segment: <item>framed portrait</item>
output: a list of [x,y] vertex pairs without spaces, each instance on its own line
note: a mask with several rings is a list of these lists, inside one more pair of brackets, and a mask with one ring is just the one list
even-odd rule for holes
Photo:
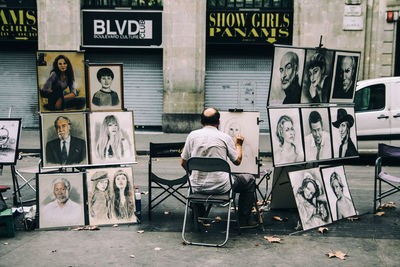
[[18,155],[18,148],[19,140],[21,132],[21,119],[0,118],[0,165],[16,164],[17,159]]
[[93,112],[89,114],[90,136],[90,147],[91,163],[100,165],[117,164],[125,164],[136,163],[136,153],[133,116],[133,111],[118,111],[116,112]]
[[132,168],[128,167],[118,168],[104,168],[86,169],[86,179],[88,202],[88,209],[89,225],[102,225],[128,223],[136,223],[137,219],[135,213],[136,209],[134,195],[134,184]]
[[39,112],[55,112],[78,111],[86,110],[86,97],[85,76],[84,53],[79,51],[38,51],[36,56],[37,64],[37,72],[39,96]]
[[337,51],[335,54],[333,82],[332,87],[330,101],[332,103],[353,103],[358,73],[360,61],[360,52],[351,52]]
[[299,214],[300,219],[302,224],[303,230],[307,230],[313,228],[328,224],[332,222],[331,214],[327,200],[327,196],[324,188],[322,179],[319,168],[313,168],[311,169],[306,169],[298,171],[289,172],[289,177]]
[[117,110],[123,110],[124,105],[123,100],[123,63],[117,64],[88,64],[88,75],[89,101],[89,106],[91,111]]
[[77,113],[41,113],[41,134],[42,162],[44,168],[49,167],[53,168],[62,167],[76,167],[88,165],[87,135],[86,124],[86,113],[75,112]]
[[356,129],[355,115],[354,111],[354,107],[331,107],[330,109],[331,125],[333,152],[334,158],[351,158],[358,157],[358,151]]
[[357,213],[351,196],[346,177],[343,165],[337,166],[321,168],[321,171],[329,204],[332,216],[332,221],[334,221],[353,216],[357,215]]
[[273,163],[275,167],[281,166],[292,165],[304,162],[304,153],[302,141],[302,131],[299,108],[268,108],[271,133],[271,143],[273,158]]
[[301,103],[328,103],[330,98],[330,94],[332,83],[333,64],[334,52],[333,50],[321,49],[306,49],[306,59],[305,68],[303,73],[302,86]]
[[39,228],[46,228],[67,227],[81,225],[85,224],[84,204],[83,173],[56,173],[52,174],[49,173],[45,174],[36,174],[37,194],[37,203],[39,218]]
[[299,104],[301,96],[301,89],[305,56],[305,49],[285,46],[275,46],[273,66],[268,101],[268,106],[271,106],[285,104]]
[[259,147],[259,132],[260,112],[231,112],[221,111],[220,114],[220,130],[232,137],[233,140],[238,134],[244,137],[244,141],[242,147],[242,154],[243,152],[242,163],[238,166],[234,165],[233,163],[229,161],[231,167],[231,171],[237,173],[245,173],[258,174],[258,162],[257,162]]
[[303,125],[303,130],[305,153],[305,159],[307,162],[314,161],[320,161],[327,160],[332,158],[332,151],[329,112],[328,108],[319,108],[316,107],[312,108],[301,108],[301,113]]

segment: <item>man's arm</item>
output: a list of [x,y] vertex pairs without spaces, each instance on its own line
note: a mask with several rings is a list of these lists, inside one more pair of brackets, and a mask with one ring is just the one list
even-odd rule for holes
[[236,150],[238,154],[238,158],[232,163],[235,165],[240,165],[242,161],[242,145],[244,140],[243,136],[239,135],[237,135],[234,140]]
[[181,165],[186,171],[186,163],[187,161],[182,158],[181,159]]

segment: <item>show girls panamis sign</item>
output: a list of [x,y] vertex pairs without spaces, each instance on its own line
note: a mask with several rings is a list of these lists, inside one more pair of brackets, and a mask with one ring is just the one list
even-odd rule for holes
[[138,12],[129,10],[125,11],[119,11],[109,10],[105,11],[91,10],[82,10],[82,47],[147,47],[151,46],[160,47],[162,40],[162,12]]
[[291,11],[278,12],[258,11],[227,11],[215,10],[207,12],[207,43],[234,44],[241,44],[245,43],[256,44],[282,44],[291,45],[292,43],[293,31],[293,12]]
[[0,41],[37,41],[37,35],[38,37],[37,28],[37,13],[36,9],[26,8],[0,8]]

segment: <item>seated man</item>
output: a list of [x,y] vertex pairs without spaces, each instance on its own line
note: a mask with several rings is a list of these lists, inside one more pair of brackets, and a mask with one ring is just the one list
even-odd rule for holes
[[[182,154],[181,166],[185,168],[187,160],[192,157],[217,157],[226,160],[230,159],[235,165],[239,165],[242,160],[242,145],[244,138],[238,134],[234,140],[228,135],[218,130],[220,114],[215,108],[206,108],[201,115],[201,122],[204,127],[201,129],[193,131],[188,135]],[[241,228],[245,228],[256,227],[258,224],[251,215],[251,210],[254,204],[255,184],[255,177],[250,174],[232,174],[233,183],[232,188],[235,193],[240,193],[239,202],[239,220]],[[221,194],[228,192],[230,188],[229,177],[227,173],[216,172],[210,173],[193,172],[190,177],[192,188],[195,193],[201,193],[210,194],[214,193]]]

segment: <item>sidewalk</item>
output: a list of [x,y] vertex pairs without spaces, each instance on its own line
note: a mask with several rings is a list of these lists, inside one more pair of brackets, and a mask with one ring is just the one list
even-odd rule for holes
[[[15,238],[0,238],[0,266],[105,266],[109,265],[138,266],[243,266],[257,264],[271,266],[397,266],[400,259],[400,211],[396,209],[387,209],[385,215],[380,217],[371,214],[373,187],[373,166],[367,165],[344,166],[354,203],[359,213],[359,220],[353,221],[345,219],[329,224],[327,233],[321,234],[315,229],[298,233],[295,229],[298,221],[297,211],[293,209],[285,210],[274,210],[263,213],[265,232],[260,229],[244,230],[240,236],[232,224],[230,238],[225,248],[212,248],[182,245],[181,233],[184,211],[184,205],[171,198],[152,211],[152,221],[147,220],[147,195],[142,194],[142,204],[143,222],[137,225],[101,226],[99,231],[72,231],[72,229],[52,230],[17,231]],[[146,151],[149,142],[175,142],[184,141],[186,135],[143,133],[136,133],[136,145],[139,151]],[[133,166],[135,185],[140,187],[140,191],[147,192],[147,166],[148,156],[140,153],[137,164]],[[158,161],[158,171],[168,176],[178,176],[184,173],[177,159],[163,159]],[[20,148],[39,148],[39,131],[23,131]],[[214,240],[223,235],[223,223],[215,223],[205,232],[199,237]],[[329,259],[326,254],[339,250],[349,255],[344,261],[337,258]],[[9,167],[5,165],[1,181],[4,184],[12,185]],[[36,162],[38,158],[28,157],[18,163],[17,167],[29,166]],[[281,238],[281,243],[270,243],[263,237],[274,235]],[[271,159],[263,156],[263,168],[272,168]],[[400,196],[394,195],[384,200],[400,203]],[[32,191],[25,188],[22,193],[27,198],[35,195]],[[389,168],[395,175],[400,175],[400,167],[394,166]],[[12,202],[11,193],[7,191],[8,203]],[[274,220],[273,216],[279,216],[283,221]],[[137,230],[145,230],[139,234]]]

